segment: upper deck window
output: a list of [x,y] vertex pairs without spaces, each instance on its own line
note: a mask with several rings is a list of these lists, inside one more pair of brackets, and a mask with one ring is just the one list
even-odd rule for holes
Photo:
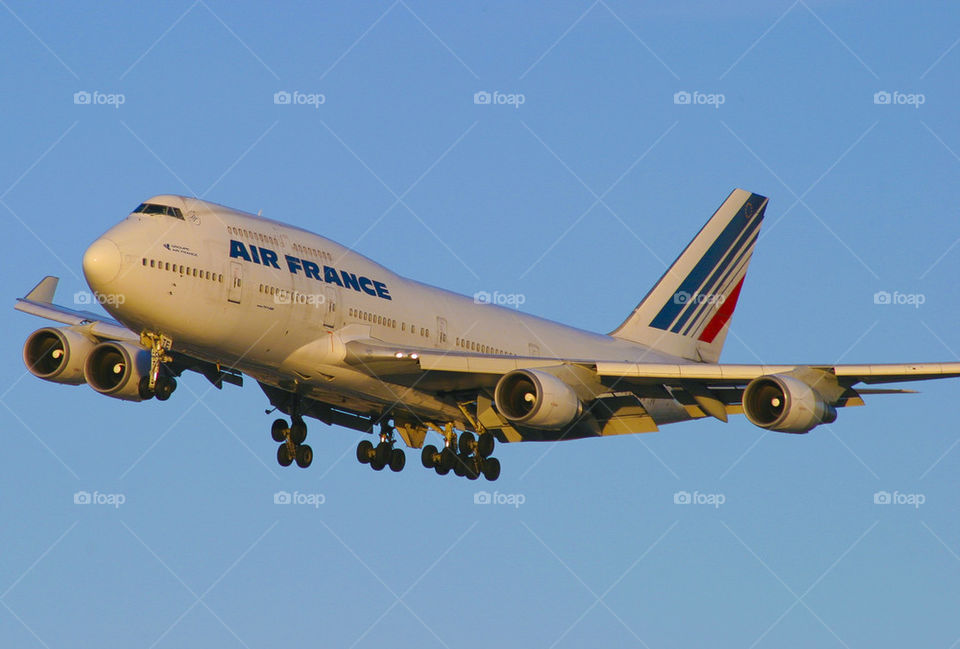
[[135,209],[133,213],[155,214],[162,214],[174,217],[184,221],[184,218],[180,209],[176,207],[147,203],[142,203]]

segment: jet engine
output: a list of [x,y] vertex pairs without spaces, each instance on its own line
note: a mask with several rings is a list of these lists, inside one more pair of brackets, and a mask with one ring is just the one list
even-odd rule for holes
[[88,355],[97,343],[76,330],[65,328],[45,327],[36,331],[27,338],[23,350],[23,360],[29,371],[39,378],[62,384],[78,385],[85,382],[84,365]]
[[749,421],[757,426],[778,432],[795,433],[805,433],[820,424],[834,422],[837,416],[835,408],[824,400],[820,394],[804,381],[789,375],[768,375],[753,379],[744,390],[742,401],[744,412]]
[[148,375],[150,366],[150,352],[130,343],[118,342],[103,342],[96,346],[87,357],[84,370],[86,380],[92,388],[102,394],[127,401],[141,401],[148,397],[141,390],[141,379]]
[[519,369],[507,373],[498,381],[495,391],[495,404],[500,413],[513,423],[546,429],[560,429],[572,423],[582,412],[582,404],[574,390],[566,383],[552,374],[537,370]]

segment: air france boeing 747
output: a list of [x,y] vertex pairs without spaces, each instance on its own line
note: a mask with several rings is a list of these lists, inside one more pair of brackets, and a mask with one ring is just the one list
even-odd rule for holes
[[[742,414],[759,427],[784,433],[803,433],[836,419],[838,407],[863,405],[862,395],[907,391],[859,386],[960,376],[960,363],[837,365],[754,365],[718,363],[764,215],[768,198],[735,189],[624,322],[607,335],[588,332],[407,279],[333,241],[300,228],[193,198],[171,195],[151,197],[91,245],[83,256],[83,271],[91,290],[113,319],[53,304],[58,278],[48,276],[15,305],[18,310],[66,325],[41,328],[28,337],[22,353],[27,369],[37,377],[66,385],[87,384],[101,394],[128,401],[168,400],[184,370],[198,371],[220,389],[224,382],[242,386],[243,374],[257,381],[274,408],[290,417],[272,422],[279,464],[309,467],[313,454],[306,441],[306,417],[376,435],[358,443],[357,459],[375,470],[402,470],[406,457],[397,440],[421,452],[422,465],[439,473],[496,480],[501,465],[493,455],[496,442],[553,441],[656,431],[665,424],[710,417],[726,422],[729,415]],[[443,439],[439,447],[424,444],[431,430]]]

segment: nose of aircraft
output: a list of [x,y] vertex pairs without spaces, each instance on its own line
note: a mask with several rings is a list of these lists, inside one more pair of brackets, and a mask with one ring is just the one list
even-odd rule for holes
[[86,251],[83,257],[82,265],[84,274],[90,287],[96,290],[114,279],[119,273],[121,265],[121,254],[117,245],[111,240],[107,238],[99,238]]

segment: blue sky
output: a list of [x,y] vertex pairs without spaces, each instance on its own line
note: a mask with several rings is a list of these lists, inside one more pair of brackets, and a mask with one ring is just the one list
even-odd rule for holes
[[[4,362],[0,367],[0,645],[12,647],[506,646],[951,647],[960,639],[960,549],[957,381],[923,384],[919,395],[874,398],[803,437],[762,432],[743,419],[675,425],[650,435],[499,448],[504,474],[494,486],[427,473],[411,453],[403,474],[373,473],[353,459],[360,433],[312,423],[313,466],[305,471],[276,466],[264,396],[254,384],[216,392],[198,376],[186,376],[171,401],[128,404],[34,379],[19,359],[23,339],[43,323],[8,308],[46,273],[61,276],[60,302],[85,289],[79,266],[84,248],[148,195],[168,192],[194,195],[313,229],[409,276],[469,295],[481,290],[524,295],[524,310],[598,332],[615,328],[734,186],[770,196],[767,217],[724,352],[725,362],[874,362],[958,360],[960,129],[957,124],[960,12],[949,2],[677,2],[658,8],[605,0],[589,4],[370,2],[343,6],[208,1],[145,4],[0,2],[3,154],[0,158],[0,214],[4,224]],[[74,505],[77,491],[122,495],[122,505]],[[320,506],[273,504],[277,491],[322,495]],[[474,505],[474,494],[485,487],[522,505]],[[478,91],[515,97],[511,103],[475,104]],[[678,491],[723,504],[674,504]],[[884,291],[914,304],[876,304],[874,295]],[[307,98],[297,105],[273,102],[283,91]],[[875,505],[876,492],[889,492],[904,504]]]

